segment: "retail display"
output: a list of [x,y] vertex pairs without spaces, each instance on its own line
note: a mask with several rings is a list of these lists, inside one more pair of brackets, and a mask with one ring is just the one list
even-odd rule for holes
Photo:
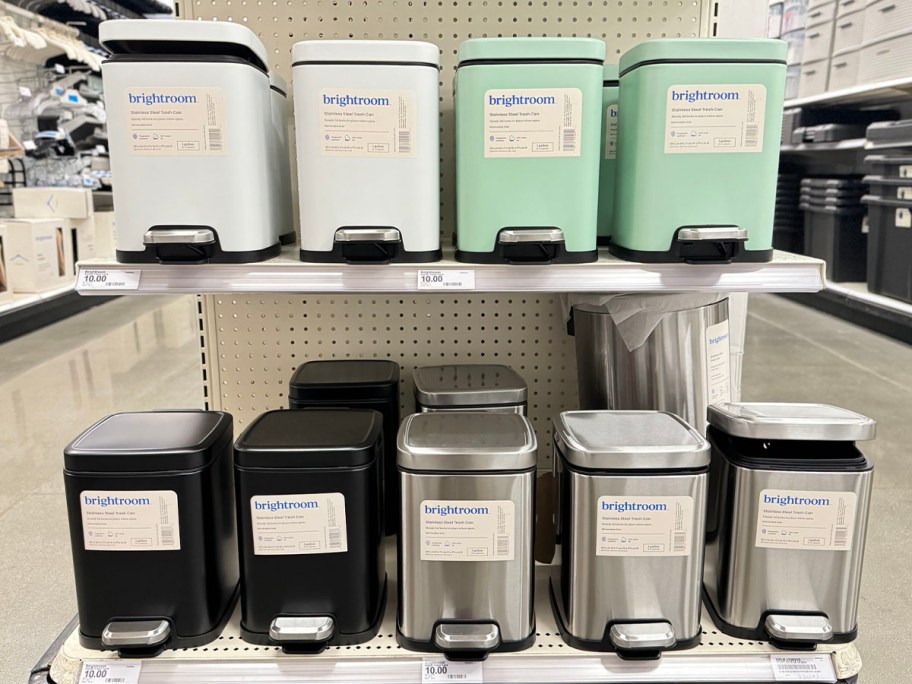
[[[785,44],[777,40],[669,39],[642,42],[620,57],[620,116],[614,222],[610,249],[616,256],[636,261],[682,261],[690,262],[769,261],[772,257],[773,215],[785,79]],[[656,201],[656,188],[661,188],[661,201]]]
[[416,411],[423,412],[448,411],[478,411],[526,414],[527,410],[528,389],[526,383],[520,375],[508,366],[493,364],[456,364],[451,365],[419,367],[413,371]]
[[86,189],[78,188],[44,187],[28,187],[26,188],[13,188],[12,193],[15,216],[26,218],[48,218],[87,219],[94,215],[94,206],[92,192]]
[[619,82],[618,67],[617,63],[606,63],[604,67],[603,79],[603,112],[600,166],[599,173],[599,188],[597,226],[598,245],[607,245],[610,240],[614,206],[618,120]]
[[128,656],[152,656],[164,649],[199,647],[217,638],[232,612],[238,595],[239,581],[232,462],[232,417],[224,412],[183,410],[122,413],[106,417],[78,436],[64,451],[64,475],[79,617],[79,640],[84,647],[116,650]]
[[276,73],[269,73],[272,122],[274,133],[273,142],[275,149],[270,156],[272,164],[269,175],[274,182],[275,204],[279,211],[276,223],[281,244],[293,244],[296,240],[295,222],[293,210],[291,165],[289,139],[289,128],[292,122],[287,85],[284,79]]
[[404,420],[398,435],[398,462],[402,487],[402,522],[399,544],[397,639],[402,647],[414,650],[443,652],[450,659],[477,660],[486,658],[489,652],[528,648],[535,640],[533,593],[533,507],[537,443],[532,427],[525,417],[515,414],[468,412],[415,413]]
[[473,38],[460,44],[454,87],[456,127],[456,259],[467,262],[510,262],[514,263],[585,262],[597,260],[596,235],[602,107],[603,64],[606,48],[604,41],[587,38]]
[[[872,292],[892,297],[912,303],[912,219],[912,199],[898,199],[874,195],[867,195],[862,200],[868,208],[869,225],[867,273],[868,289]],[[883,179],[878,182],[886,183],[889,179]]]
[[306,408],[333,408],[372,409],[380,412],[383,417],[383,452],[381,458],[383,476],[384,526],[386,534],[394,534],[398,529],[399,505],[399,480],[396,468],[396,437],[400,421],[399,383],[400,369],[397,363],[388,360],[352,359],[348,360],[322,360],[310,361],[300,365],[290,379],[289,388],[289,407],[293,409]]
[[386,599],[385,560],[380,546],[383,536],[382,475],[382,415],[376,411],[339,409],[274,410],[257,417],[235,443],[235,468],[242,579],[242,635],[250,643],[279,645],[289,652],[318,652],[330,644],[357,644],[371,639],[379,630]]
[[17,293],[39,293],[66,284],[72,274],[72,263],[73,233],[66,219],[7,219],[5,223],[6,229],[6,245],[8,265],[8,278],[13,291]]
[[296,43],[293,48],[293,71],[301,232],[301,260],[321,262],[425,262],[440,259],[439,228],[439,49],[427,41],[311,40]]
[[801,182],[801,199],[800,208],[804,210],[804,253],[822,259],[827,262],[827,278],[834,282],[865,281],[867,245],[866,210],[861,202],[866,186],[859,177],[849,177],[804,178]]
[[274,158],[276,147],[266,49],[254,33],[240,23],[155,20],[140,21],[116,20],[100,24],[100,43],[113,54],[103,64],[112,174],[116,180],[117,260],[124,262],[255,262],[279,254],[279,234],[288,229],[278,223],[287,212],[277,204],[279,187],[270,171],[281,166]]
[[550,586],[552,603],[562,636],[573,647],[597,651],[613,650],[623,657],[651,657],[666,649],[691,647],[699,644],[706,492],[710,460],[709,445],[697,431],[673,414],[642,411],[573,411],[562,413],[554,422],[554,468],[558,486],[558,564],[553,565]]
[[875,424],[870,418],[839,408],[817,404],[744,403],[710,406],[708,437],[712,449],[704,588],[707,607],[720,632],[742,639],[768,639],[785,648],[804,648],[823,641],[851,641],[857,632],[856,618],[872,482],[873,466],[854,442],[874,438]]

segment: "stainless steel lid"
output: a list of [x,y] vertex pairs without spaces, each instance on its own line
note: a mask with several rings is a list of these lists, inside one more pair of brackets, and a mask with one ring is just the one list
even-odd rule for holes
[[655,411],[571,411],[561,413],[555,420],[555,439],[558,449],[569,464],[580,468],[594,470],[667,470],[705,468],[710,463],[710,450],[708,442],[691,426],[674,414]]
[[831,441],[858,441],[874,439],[876,422],[861,414],[829,405],[804,403],[728,403],[708,406],[708,421],[710,425],[732,436],[754,439],[775,440]]
[[537,444],[535,434],[529,421],[522,415],[476,412],[440,412],[409,415],[403,422],[398,433],[398,466],[404,469],[422,471],[513,471],[535,468],[537,461]]
[[508,366],[491,364],[459,364],[453,365],[428,366],[416,369],[413,374],[416,399],[421,406],[487,406],[522,403],[527,400],[528,390],[525,382],[521,376]]

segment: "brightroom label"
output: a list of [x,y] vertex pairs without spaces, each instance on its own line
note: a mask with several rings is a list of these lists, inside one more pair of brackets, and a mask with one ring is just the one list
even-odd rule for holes
[[597,529],[596,556],[690,556],[693,527],[693,498],[689,496],[603,496],[598,499],[596,507]]
[[616,159],[618,123],[618,104],[611,104],[606,109],[605,134],[605,138],[604,159]]
[[713,404],[731,401],[730,338],[729,320],[709,326],[706,331],[706,367],[709,404]]
[[334,493],[255,496],[250,500],[254,554],[259,555],[292,555],[338,553],[347,552],[347,530],[345,510],[345,496],[341,493]]
[[222,88],[163,87],[151,86],[127,89],[125,95],[127,102],[129,143],[132,154],[147,156],[191,156],[227,154],[227,121]]
[[163,551],[181,549],[178,501],[177,493],[171,490],[133,491],[104,491],[88,490],[80,493],[80,500],[85,550],[106,551]]
[[668,88],[667,95],[664,153],[705,153],[762,152],[766,96],[766,87],[761,84],[744,85],[675,85]]
[[514,559],[514,530],[515,504],[510,500],[473,501],[465,500],[425,500],[419,504],[419,516],[421,531],[421,560],[436,561],[509,561]]
[[857,497],[854,492],[835,492],[765,489],[759,494],[758,513],[755,540],[756,547],[832,551],[842,551],[852,549],[853,542]]
[[417,114],[416,96],[413,90],[401,90],[324,89],[319,93],[320,147],[323,156],[366,157],[412,157],[415,153]]
[[485,125],[484,156],[496,158],[511,157],[557,157],[580,156],[582,141],[582,91],[577,88],[551,88],[547,89],[521,89],[487,90],[484,95],[484,115]]

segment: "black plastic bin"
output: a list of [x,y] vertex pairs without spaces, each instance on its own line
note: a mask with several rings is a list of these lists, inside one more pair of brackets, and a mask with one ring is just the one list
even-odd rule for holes
[[804,240],[805,254],[826,261],[827,278],[833,282],[864,281],[866,276],[867,256],[867,236],[863,231],[865,212],[863,207],[848,209],[812,205],[805,213],[805,227]]
[[888,296],[908,302],[912,302],[912,200],[907,201],[868,195],[861,200],[868,205],[870,233],[869,237],[868,288],[871,292]]
[[382,459],[382,467],[384,487],[384,528],[387,535],[395,534],[398,530],[399,482],[396,466],[396,437],[398,433],[400,418],[400,396],[399,389],[400,369],[397,363],[387,360],[320,360],[307,362],[298,367],[290,380],[289,408],[344,408],[373,409],[383,414],[384,452]]
[[89,428],[66,448],[64,475],[76,585],[80,642],[87,648],[118,650],[122,655],[150,656],[165,648],[199,647],[217,638],[231,615],[238,595],[239,583],[232,461],[232,418],[228,413],[186,410],[113,414]]
[[890,178],[872,175],[864,177],[869,186],[869,193],[867,194],[885,199],[895,199],[912,201],[912,177],[904,179],[902,178]]
[[912,156],[869,155],[864,158],[865,167],[873,175],[888,178],[912,178]]
[[372,410],[273,410],[257,418],[238,439],[235,448],[238,528],[241,542],[242,611],[241,634],[250,643],[278,645],[291,652],[318,652],[329,644],[357,644],[369,640],[379,631],[386,600],[385,562],[381,546],[383,535],[381,488],[382,414]]

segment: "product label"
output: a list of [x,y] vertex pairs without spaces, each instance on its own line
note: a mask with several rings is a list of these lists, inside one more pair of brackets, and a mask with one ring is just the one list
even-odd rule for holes
[[347,530],[345,508],[345,498],[342,493],[335,493],[253,496],[250,501],[254,550],[255,555],[292,555],[338,553],[347,552]]
[[141,276],[141,270],[107,270],[103,269],[79,268],[76,290],[138,290]]
[[912,178],[912,165],[900,165],[899,167],[898,174],[900,178]]
[[902,228],[912,228],[912,212],[909,208],[903,207],[898,207],[895,211],[895,227]]
[[763,146],[766,88],[761,84],[744,85],[672,85],[667,92],[665,136],[664,153],[707,153],[762,152]]
[[457,682],[461,684],[479,684],[483,682],[483,663],[478,661],[466,661],[448,660],[444,658],[424,658],[422,664],[422,684],[433,684],[447,682]]
[[514,502],[510,500],[476,501],[472,500],[424,500],[419,506],[419,517],[421,529],[421,560],[436,561],[514,561],[514,530],[515,508]]
[[78,684],[138,684],[142,668],[142,661],[138,660],[133,661],[105,660],[103,661],[84,661],[78,682]]
[[417,289],[422,290],[471,290],[475,288],[475,270],[469,270],[454,271],[446,270],[419,270],[417,277]]
[[178,498],[176,492],[168,490],[138,491],[93,491],[81,491],[80,498],[85,550],[122,551],[154,551],[177,550],[181,549]]
[[706,331],[706,360],[708,400],[710,404],[731,402],[730,337],[729,320],[725,321],[709,326]]
[[601,496],[597,503],[596,556],[688,556],[690,552],[693,529],[693,498],[689,496]]
[[854,492],[803,491],[765,489],[760,493],[755,541],[756,547],[799,549],[823,551],[843,551],[852,549],[857,498]]
[[904,200],[912,199],[912,187],[897,187],[897,198],[900,199],[906,199]]
[[325,156],[368,157],[412,157],[415,153],[417,114],[416,94],[409,90],[379,90],[325,89],[319,93],[319,107],[321,154]]
[[794,682],[806,681],[823,682],[833,682],[837,681],[832,659],[829,654],[804,655],[778,655],[770,654],[770,660],[775,682]]
[[618,104],[613,104],[608,106],[606,110],[604,159],[615,159],[616,155],[618,124]]
[[556,157],[579,156],[582,144],[582,91],[577,88],[487,90],[484,95],[484,109],[485,129],[484,154],[486,158],[519,157]]
[[162,87],[128,88],[125,95],[128,101],[128,131],[130,148],[133,155],[156,156],[202,156],[227,154],[227,117],[222,88],[174,87]]

